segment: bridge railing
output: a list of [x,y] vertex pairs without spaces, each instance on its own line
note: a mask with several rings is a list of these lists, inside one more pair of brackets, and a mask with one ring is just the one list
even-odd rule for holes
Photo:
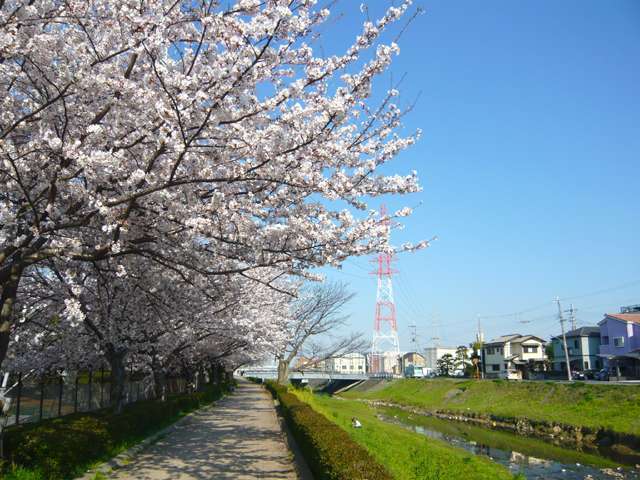
[[[370,378],[370,375],[366,373],[356,372],[345,372],[329,370],[310,369],[308,370],[292,370],[289,374],[289,379],[365,379]],[[253,367],[255,368],[240,369],[244,376],[249,377],[253,377],[267,379],[275,379],[278,375],[277,368],[263,367]]]

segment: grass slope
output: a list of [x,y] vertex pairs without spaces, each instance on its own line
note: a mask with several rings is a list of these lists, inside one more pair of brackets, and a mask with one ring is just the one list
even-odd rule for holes
[[573,464],[578,463],[603,468],[617,468],[619,464],[602,456],[592,453],[559,447],[543,440],[530,437],[520,436],[497,430],[491,430],[466,423],[449,421],[427,416],[413,415],[403,410],[392,408],[382,408],[382,412],[389,417],[395,417],[406,424],[420,426],[447,434],[454,437],[459,437],[506,451],[516,451],[528,456],[545,459],[550,459],[567,464]]
[[402,379],[390,382],[384,388],[356,389],[341,394],[346,398],[373,399],[382,400],[434,410],[467,411],[513,417],[520,417],[596,428],[601,427],[624,433],[640,434],[640,386],[612,385],[596,385],[577,382],[570,384],[554,382],[510,382],[502,380],[486,381],[445,379]]
[[[507,480],[515,478],[507,469],[484,458],[475,456],[469,453],[433,439],[406,430],[401,427],[385,423],[376,418],[376,411],[359,402],[338,399],[325,396],[317,396],[305,390],[295,390],[296,395],[349,433],[356,442],[363,446],[399,480],[442,480],[446,479]],[[356,417],[363,423],[363,429],[352,429],[351,424],[351,417]]]

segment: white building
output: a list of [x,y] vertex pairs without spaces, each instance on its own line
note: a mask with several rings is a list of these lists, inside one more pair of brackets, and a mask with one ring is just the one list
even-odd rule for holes
[[544,371],[546,359],[545,348],[545,341],[538,337],[531,335],[510,334],[496,338],[483,345],[482,352],[485,376],[491,378],[498,378],[521,379],[530,377],[534,372]]
[[366,373],[366,359],[365,355],[358,353],[350,353],[339,357],[335,357],[328,360],[326,362],[329,371],[337,373],[347,373],[351,374],[356,373],[362,374]]
[[424,349],[425,355],[424,354],[425,362],[425,367],[433,372],[437,372],[437,362],[446,354],[450,354],[455,360],[457,348],[453,347],[442,347],[438,346],[436,347],[428,347]]

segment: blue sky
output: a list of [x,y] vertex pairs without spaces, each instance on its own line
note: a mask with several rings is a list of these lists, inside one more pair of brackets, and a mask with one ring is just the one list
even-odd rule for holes
[[[618,311],[620,305],[640,302],[640,1],[451,1],[420,1],[425,11],[400,38],[401,53],[392,68],[394,78],[408,74],[400,89],[402,97],[408,104],[420,93],[419,101],[405,123],[408,132],[419,127],[425,132],[418,145],[401,155],[390,168],[403,173],[417,169],[425,191],[410,196],[384,199],[390,209],[420,204],[402,231],[393,233],[393,243],[440,237],[431,249],[398,257],[395,286],[401,348],[410,349],[408,324],[416,323],[422,348],[437,334],[441,344],[455,345],[472,341],[479,314],[487,337],[516,332],[537,334],[546,337],[559,332],[553,298],[559,296],[573,302],[580,324],[596,324],[604,312]],[[348,261],[342,271],[328,271],[328,278],[348,282],[357,296],[350,307],[353,329],[371,334],[373,322],[376,278],[366,273],[372,266],[366,257]],[[327,29],[322,44],[329,52],[345,44],[363,20],[358,1],[345,0],[334,9],[344,15]],[[372,12],[387,2],[368,1]],[[388,88],[388,76],[376,85],[381,91]],[[519,315],[503,315],[530,309]]]

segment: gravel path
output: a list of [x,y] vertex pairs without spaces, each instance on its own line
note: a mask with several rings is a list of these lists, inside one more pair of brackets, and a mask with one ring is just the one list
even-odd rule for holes
[[236,479],[298,479],[292,456],[285,443],[270,394],[260,386],[241,380],[234,394],[224,398],[212,407],[201,410],[181,423],[173,432],[150,446],[125,467],[108,476],[114,479],[159,480],[183,480],[202,479],[213,480]]

